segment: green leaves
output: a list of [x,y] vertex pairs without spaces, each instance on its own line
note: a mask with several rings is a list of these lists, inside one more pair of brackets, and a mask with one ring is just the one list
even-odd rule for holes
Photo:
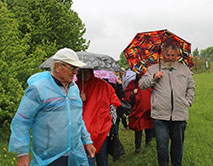
[[71,8],[72,0],[47,0],[49,1],[41,0],[5,0],[4,2],[0,1],[0,75],[0,120],[1,124],[8,121],[9,122],[14,115],[16,111],[24,91],[27,86],[26,81],[31,74],[42,71],[39,66],[42,62],[54,54],[59,48],[68,47],[76,51],[85,50],[89,47],[89,42],[84,39],[83,36],[86,30],[84,25],[78,15]]
[[122,52],[120,56],[120,61],[119,59],[118,63],[121,67],[125,68],[125,69],[129,67],[129,65],[126,57],[123,52]]

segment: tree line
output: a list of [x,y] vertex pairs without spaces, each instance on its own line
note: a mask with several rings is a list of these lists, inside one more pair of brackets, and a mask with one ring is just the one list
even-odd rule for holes
[[211,69],[211,62],[213,62],[213,46],[211,47],[209,47],[205,49],[199,51],[197,47],[193,52],[192,51],[194,65],[193,70],[196,73],[200,73],[208,71]]

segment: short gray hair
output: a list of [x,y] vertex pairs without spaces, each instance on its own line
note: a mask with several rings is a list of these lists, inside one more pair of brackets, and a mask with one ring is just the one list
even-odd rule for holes
[[62,63],[62,61],[57,60],[53,60],[51,64],[50,63],[50,68],[51,72],[54,72],[55,70],[54,66],[56,62],[57,63]]
[[162,50],[162,54],[164,57],[169,49],[175,50],[177,56],[179,51],[179,50],[177,46],[177,45],[169,43],[170,44],[165,45]]

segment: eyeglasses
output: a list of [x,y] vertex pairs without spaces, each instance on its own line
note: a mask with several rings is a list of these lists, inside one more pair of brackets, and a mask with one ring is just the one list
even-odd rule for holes
[[65,63],[60,63],[61,65],[65,67],[71,71],[77,71],[78,69],[78,67],[64,64]]

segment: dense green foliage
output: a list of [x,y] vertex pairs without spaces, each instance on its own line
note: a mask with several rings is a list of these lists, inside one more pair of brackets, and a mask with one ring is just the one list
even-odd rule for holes
[[200,56],[205,59],[207,59],[211,61],[213,61],[213,47],[209,47],[205,49],[200,51]]
[[62,1],[58,0],[50,0],[46,1],[42,0],[1,0],[0,3],[0,77],[0,125],[5,125],[5,122],[10,122],[16,111],[25,88],[27,87],[26,81],[29,76],[40,71],[39,66],[43,61],[55,53],[59,49],[63,47],[69,47],[76,51],[84,50],[88,48],[89,42],[82,37],[86,30],[84,25],[76,12],[70,9],[72,2],[71,0]]
[[[209,166],[213,165],[213,160],[212,156],[213,152],[213,121],[212,123],[213,115],[213,99],[213,77],[212,73],[196,74],[194,76],[196,89],[195,92],[195,100],[190,110],[189,118],[185,134],[185,138],[183,158],[183,166]],[[121,141],[125,148],[126,153],[122,156],[117,161],[113,162],[111,156],[109,156],[109,166],[157,166],[156,149],[156,143],[154,138],[150,147],[145,147],[144,134],[141,141],[143,142],[141,151],[138,155],[134,153],[134,132],[130,130],[122,131],[121,129],[119,132]],[[8,144],[9,130],[0,128],[0,134],[0,151],[0,166],[11,166],[15,165],[16,161],[16,155],[7,152]],[[123,126],[120,123],[120,130]]]
[[[48,42],[48,45],[56,46],[57,49],[64,47],[69,47],[76,51],[84,50],[88,48],[88,44],[84,38],[82,37],[86,30],[79,17],[77,13],[70,9],[72,2],[67,1],[66,5],[62,2],[55,0],[50,0],[46,1],[42,0],[13,0],[9,6],[10,10],[14,13],[17,20],[19,24],[19,29],[21,32],[22,37],[28,35],[31,37],[28,43],[30,46],[29,52],[31,52],[37,48],[37,45],[44,44],[46,45]],[[55,52],[54,49],[50,54]]]
[[124,53],[122,52],[120,55],[120,59],[118,60],[118,64],[125,69],[129,68],[129,65],[126,57]]
[[196,48],[192,53],[193,57],[197,57],[198,56],[199,57],[200,56],[198,48]]
[[18,104],[20,100],[20,94],[21,96],[23,91],[21,84],[17,78],[18,74],[18,73],[17,69],[20,64],[21,63],[17,63],[23,60],[25,56],[24,51],[24,45],[19,37],[18,25],[17,21],[14,17],[14,16],[6,7],[1,1],[0,3],[0,44],[1,42],[0,49],[0,122],[1,126],[3,125],[5,121],[10,120],[13,116],[12,112],[14,112],[17,108]]

